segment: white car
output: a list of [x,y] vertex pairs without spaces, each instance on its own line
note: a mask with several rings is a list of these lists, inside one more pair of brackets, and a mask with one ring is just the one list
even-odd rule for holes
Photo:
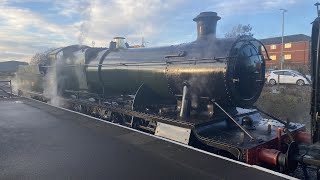
[[311,79],[308,77],[296,71],[292,70],[273,70],[275,71],[270,71],[270,72],[266,74],[267,81],[270,85],[274,85],[278,83],[281,84],[296,84],[300,86],[311,84]]

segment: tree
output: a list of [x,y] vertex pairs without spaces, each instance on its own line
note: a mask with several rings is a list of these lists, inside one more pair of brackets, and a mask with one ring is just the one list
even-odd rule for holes
[[34,55],[31,59],[30,62],[31,65],[45,65],[49,64],[49,59],[47,55],[47,54],[53,50],[54,49],[49,49],[43,52],[39,52]]
[[252,28],[250,24],[245,25],[239,24],[235,26],[234,26],[230,32],[228,32],[225,34],[225,38],[236,38],[244,35],[253,36],[253,33],[251,33]]
[[31,65],[35,65],[44,64],[44,62],[45,62],[47,58],[46,59],[46,54],[42,53],[37,53],[31,58],[30,63]]

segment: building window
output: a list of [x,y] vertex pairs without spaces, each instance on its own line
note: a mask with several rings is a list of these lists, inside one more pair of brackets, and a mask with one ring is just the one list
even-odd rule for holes
[[270,58],[272,60],[276,60],[276,55],[271,55]]
[[271,49],[276,49],[276,45],[271,45]]
[[291,54],[286,54],[284,57],[285,60],[290,60],[291,58]]
[[291,43],[286,43],[285,46],[285,48],[291,48]]

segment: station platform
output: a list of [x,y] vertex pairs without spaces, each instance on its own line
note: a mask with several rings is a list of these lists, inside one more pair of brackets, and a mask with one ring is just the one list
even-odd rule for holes
[[25,98],[0,99],[0,179],[126,179],[173,179],[177,180],[198,179],[258,179],[262,180],[285,179],[292,179],[292,177],[273,172],[257,166],[252,166],[209,153],[184,145],[108,122],[33,100]]

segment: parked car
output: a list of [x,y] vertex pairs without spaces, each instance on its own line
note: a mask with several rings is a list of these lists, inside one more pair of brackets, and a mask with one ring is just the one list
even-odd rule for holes
[[274,85],[278,83],[281,84],[296,84],[300,86],[307,85],[311,84],[311,81],[310,76],[308,77],[296,71],[292,70],[274,70],[267,74],[267,81],[270,85]]
[[265,82],[268,83],[267,79],[270,75],[271,71],[274,71],[274,69],[266,69],[265,72]]

